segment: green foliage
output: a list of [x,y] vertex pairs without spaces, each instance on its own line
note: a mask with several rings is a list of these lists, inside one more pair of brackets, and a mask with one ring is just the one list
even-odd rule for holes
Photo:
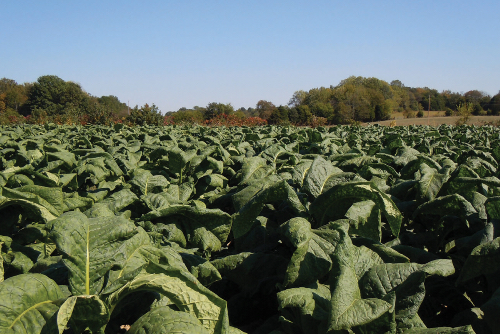
[[88,106],[87,111],[85,115],[85,121],[91,124],[108,125],[112,124],[113,120],[113,110],[107,106],[97,102],[93,102]]
[[268,120],[273,112],[276,110],[276,107],[272,102],[264,100],[259,100],[261,101],[258,101],[255,108],[257,113],[260,118]]
[[127,121],[134,125],[163,125],[163,118],[158,107],[153,104],[152,106],[146,104],[140,108],[137,106],[132,109],[130,114],[127,118]]
[[456,125],[465,125],[470,119],[474,110],[474,104],[472,103],[463,103],[458,106],[457,109],[458,116],[460,116],[459,120],[457,120]]
[[424,116],[424,112],[421,110],[417,112],[416,116],[419,118],[423,118]]
[[0,113],[0,124],[2,125],[15,124],[21,124],[25,122],[25,118],[21,115],[15,110],[10,108],[7,108],[7,109]]
[[[309,128],[273,125],[258,127],[146,126],[128,127],[121,124],[87,126],[46,124],[0,126],[0,215],[0,333],[117,333],[121,324],[129,324],[131,333],[174,331],[201,333],[239,333],[243,330],[265,333],[495,333],[498,326],[500,246],[499,128],[464,126],[417,127],[342,126]],[[399,83],[387,87],[378,81],[352,77],[342,89],[366,93],[365,97],[391,99],[391,87],[402,88]],[[308,104],[291,108],[277,107],[277,116],[310,110]],[[156,107],[145,106],[137,111],[159,114]],[[311,124],[326,118],[311,114]],[[234,119],[223,113],[211,120]],[[44,109],[35,109],[42,120]],[[318,99],[328,90],[317,91]]]
[[492,115],[500,115],[500,93],[493,96],[488,105],[488,109],[491,110]]
[[268,123],[271,124],[285,125],[290,123],[289,120],[288,113],[289,115],[289,108],[285,106],[280,106],[278,107],[272,111],[271,115],[269,116]]
[[108,96],[103,96],[97,99],[98,102],[100,106],[104,108],[108,111],[115,114],[124,114],[128,109],[126,104],[119,101],[119,100],[116,96],[110,95]]
[[204,114],[203,110],[195,109],[184,109],[176,112],[171,115],[172,118],[174,123],[182,125],[183,124],[199,124],[203,123],[204,119]]
[[88,94],[83,91],[79,84],[69,81],[67,82],[57,76],[47,75],[38,78],[29,91],[27,104],[31,113],[35,109],[44,110],[48,116],[60,115],[74,110],[78,113],[83,111],[82,109],[89,98]]
[[205,120],[209,120],[216,117],[224,114],[229,115],[231,115],[234,111],[234,107],[230,104],[225,104],[221,103],[211,102],[205,108],[203,112],[204,112],[204,116]]

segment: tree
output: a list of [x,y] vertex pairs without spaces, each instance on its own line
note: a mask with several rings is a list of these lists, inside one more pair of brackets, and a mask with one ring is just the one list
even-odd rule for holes
[[276,108],[276,106],[271,102],[265,100],[262,100],[258,101],[255,108],[258,112],[259,117],[268,120],[272,113]]
[[493,115],[500,115],[500,91],[499,93],[492,97],[488,105],[488,109],[490,110]]
[[220,115],[225,114],[229,115],[233,113],[235,111],[234,110],[233,106],[229,103],[230,104],[225,104],[221,103],[211,102],[206,107],[204,111],[204,116],[205,120],[209,120]]
[[112,123],[112,119],[113,113],[111,109],[105,105],[98,102],[98,99],[94,98],[89,104],[86,109],[85,119],[88,123],[92,124],[109,125]]
[[289,106],[293,108],[294,107],[296,107],[304,103],[305,98],[307,97],[307,93],[305,91],[301,90],[295,92],[294,93],[291,99],[289,100],[288,105]]
[[333,89],[331,88],[320,87],[318,88],[314,88],[310,90],[309,91],[303,101],[303,104],[307,104],[312,109],[313,105],[319,103],[328,104],[332,98]]
[[332,105],[330,103],[320,102],[314,102],[310,107],[311,112],[314,116],[323,117],[327,119],[329,121],[333,120],[334,113],[334,109]]
[[392,80],[390,84],[392,87],[403,88],[405,87],[403,83],[399,80]]
[[334,123],[337,124],[347,124],[352,121],[354,120],[354,113],[351,106],[347,105],[343,102],[340,102],[336,107],[335,112]]
[[190,109],[184,108],[180,108],[179,110],[171,115],[173,118],[174,123],[179,124],[187,124],[202,123],[204,120],[204,115],[202,111],[200,109],[196,108]]
[[66,82],[57,76],[51,75],[47,75],[38,78],[37,82],[35,82],[29,92],[27,104],[28,104],[30,113],[31,112],[36,109],[41,109],[46,111],[48,116],[59,115],[70,112],[75,112],[83,115],[86,104],[88,104],[89,95],[85,92],[84,92],[79,84],[72,82]]
[[137,105],[131,110],[131,114],[126,118],[131,123],[137,125],[163,125],[163,117],[159,109],[154,104],[150,106],[147,103],[139,109]]
[[20,85],[15,80],[4,78],[0,79],[0,95],[2,95],[1,100],[5,105],[5,109],[10,108],[16,110],[16,111],[26,102],[27,98],[28,91],[31,86],[32,85],[27,83]]
[[99,104],[103,107],[110,111],[111,113],[118,114],[124,114],[128,113],[128,108],[126,104],[121,102],[118,98],[118,97],[111,95],[107,96],[101,96],[101,97],[97,99]]
[[296,108],[298,116],[298,123],[302,125],[307,125],[311,123],[313,115],[307,105],[301,105]]
[[457,108],[458,114],[460,116],[459,120],[456,121],[456,125],[466,125],[469,120],[474,110],[474,104],[471,102],[461,103]]
[[285,125],[290,123],[288,118],[289,108],[285,106],[279,106],[273,110],[268,120],[268,123],[271,124]]

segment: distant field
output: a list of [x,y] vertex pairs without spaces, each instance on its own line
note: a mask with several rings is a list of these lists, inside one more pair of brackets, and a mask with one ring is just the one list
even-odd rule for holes
[[[428,115],[431,117],[445,117],[445,111],[433,111],[427,112],[429,111],[424,111],[424,115],[425,119]],[[403,119],[405,118],[403,113],[396,112],[398,113],[392,113],[392,117],[397,120],[399,119]]]
[[[450,124],[454,125],[460,117],[458,116],[443,116],[439,117],[434,116],[432,111],[431,113],[431,117],[427,118],[427,111],[424,118],[402,118],[396,116],[395,121],[397,126],[420,125],[425,125],[438,126],[442,124]],[[468,124],[471,125],[484,125],[489,122],[500,122],[500,116],[472,116]],[[386,120],[388,121],[374,122],[369,124],[378,124],[387,126],[391,124],[392,120]],[[439,112],[433,112],[438,114]]]

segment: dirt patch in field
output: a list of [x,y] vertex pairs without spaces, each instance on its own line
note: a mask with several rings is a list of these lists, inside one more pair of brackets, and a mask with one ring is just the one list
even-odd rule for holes
[[[455,125],[457,121],[461,117],[457,116],[437,117],[409,118],[397,118],[394,120],[390,120],[378,122],[364,123],[362,125],[374,124],[378,124],[382,125],[387,126],[391,125],[391,122],[395,122],[397,126],[420,125],[425,125],[438,126],[442,124],[448,124]],[[467,124],[472,125],[486,125],[487,123],[494,122],[492,123],[500,122],[500,116],[472,116]]]

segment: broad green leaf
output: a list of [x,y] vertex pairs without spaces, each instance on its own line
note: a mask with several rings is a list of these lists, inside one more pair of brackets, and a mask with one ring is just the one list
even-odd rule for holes
[[301,161],[298,165],[291,167],[284,168],[283,170],[288,171],[291,173],[292,179],[294,183],[297,187],[302,187],[305,178],[312,164],[312,160],[301,160]]
[[233,204],[235,210],[238,211],[254,197],[258,193],[264,190],[278,182],[283,180],[276,175],[271,175],[267,177],[249,185],[245,187],[236,193],[231,197]]
[[260,191],[249,200],[238,212],[233,215],[233,226],[232,231],[235,238],[239,238],[249,231],[250,231],[255,221],[255,220],[262,210],[265,204],[274,203],[286,203],[295,215],[300,216],[304,214],[306,210],[300,201],[296,193],[285,181],[281,181],[270,186]]
[[496,272],[500,266],[500,236],[491,241],[480,245],[474,248],[464,264],[457,282],[458,285],[465,282],[468,280],[483,274],[488,274]]
[[221,275],[212,263],[201,257],[196,255],[185,253],[180,253],[181,256],[184,263],[188,269],[204,286],[208,286],[214,282],[222,279]]
[[358,280],[370,269],[374,266],[383,263],[382,259],[377,253],[370,249],[364,246],[359,247],[354,247],[352,254],[353,261],[356,274]]
[[126,259],[122,247],[125,241],[135,235],[138,231],[134,224],[127,219],[118,216],[112,217],[88,218],[83,214],[75,211],[66,213],[55,220],[51,221],[49,238],[55,242],[58,250],[63,256],[63,262],[69,270],[69,284],[73,295],[85,295],[98,294],[103,287],[106,273],[115,265],[121,263]]
[[[60,188],[49,188],[33,185],[31,186],[24,186],[20,188],[14,189],[3,188],[2,191],[3,196],[13,199],[21,199],[29,201],[39,205],[43,207],[50,212],[53,216],[59,216],[62,212],[64,208],[63,194]],[[26,191],[22,190],[26,188]]]
[[128,206],[133,204],[140,199],[129,189],[124,189],[114,193],[103,200],[95,204],[89,209],[84,212],[89,218],[94,218],[106,216],[113,216]]
[[303,182],[302,191],[307,193],[314,198],[320,195],[324,191],[324,187],[328,180],[331,175],[336,174],[342,173],[342,170],[334,166],[328,161],[319,156],[314,159],[312,164],[308,170]]
[[184,205],[177,205],[150,212],[142,216],[139,220],[146,221],[151,221],[155,223],[174,224],[183,230],[188,242],[194,246],[204,250],[216,251],[220,249],[222,245],[227,239],[231,229],[231,216],[228,214],[218,209],[205,209]]
[[443,174],[439,173],[436,169],[430,167],[425,164],[420,164],[420,172],[422,176],[418,183],[418,191],[417,200],[422,202],[426,202],[434,199],[439,192],[443,184],[449,179],[449,173]]
[[177,270],[166,270],[159,266],[150,265],[152,267],[146,271],[158,273],[144,273],[137,275],[134,279],[130,280],[120,288],[106,297],[107,305],[116,305],[125,297],[129,294],[138,291],[154,291],[169,298],[180,311],[186,312],[196,317],[209,333],[219,333],[227,330],[229,326],[226,306],[226,302],[204,287],[190,274],[186,272]]
[[383,300],[387,302],[391,305],[390,309],[384,314],[382,316],[367,324],[360,326],[354,328],[355,333],[366,334],[376,333],[379,334],[395,334],[397,331],[396,313],[395,310],[396,296],[394,292],[385,296]]
[[333,254],[334,248],[330,243],[313,233],[312,233],[310,224],[305,218],[293,218],[280,226],[279,231],[286,239],[290,243],[296,248],[288,265],[283,285],[285,287],[294,287],[305,286],[315,282],[323,277],[330,271],[332,264],[329,254]]
[[4,243],[0,242],[0,283],[4,281],[4,262],[3,257],[1,251],[1,249],[3,244]]
[[356,234],[360,236],[379,241],[381,240],[382,234],[381,227],[382,223],[380,210],[376,207],[376,203],[370,200],[354,203],[344,215],[354,224],[351,224],[349,232],[351,234]]
[[24,274],[9,278],[0,283],[0,332],[4,333],[19,334],[33,334],[40,333],[53,314],[57,312],[62,301],[65,296],[57,284],[49,278],[44,275],[38,274]]
[[415,211],[413,215],[413,219],[416,219],[419,215],[423,214],[428,215],[437,215],[441,216],[450,215],[455,215],[464,219],[469,217],[474,214],[477,214],[477,212],[471,204],[463,196],[456,194],[437,198],[420,205]]
[[375,202],[387,220],[394,236],[398,236],[401,226],[402,220],[402,216],[395,204],[386,194],[381,192],[368,182],[351,182],[353,183],[341,184],[333,187],[329,190],[318,197],[310,206],[310,211],[319,226],[324,225],[333,219],[331,219],[339,214],[339,208],[341,212],[345,206],[345,212],[353,203],[366,200],[371,200]]
[[466,326],[453,328],[449,327],[429,328],[416,328],[404,331],[403,334],[475,334],[475,332],[472,327],[473,326],[468,325]]
[[[9,223],[17,224],[17,219],[22,211],[22,216],[30,218],[33,222],[49,222],[57,217],[48,210],[43,206],[26,199],[13,199],[1,196],[0,197],[0,211],[4,215],[4,219],[3,226],[0,227],[0,231],[2,231],[2,234],[7,234],[11,227]],[[10,222],[6,221],[5,216],[9,209],[14,209],[14,212],[17,216],[14,222]]]
[[331,288],[332,293],[330,314],[328,322],[328,330],[336,330],[349,329],[356,326],[367,324],[383,315],[391,308],[391,304],[386,302],[381,299],[373,298],[362,299],[354,269],[348,265],[341,263],[339,267],[332,270],[331,278],[333,281]]
[[173,147],[168,149],[168,168],[170,172],[179,174],[183,172],[183,171],[192,159],[196,156],[197,150],[190,150],[184,151],[178,147]]
[[173,268],[181,269],[185,269],[179,254],[168,247],[160,249],[152,245],[149,235],[143,229],[139,227],[137,233],[121,245],[121,251],[125,260],[120,263],[120,268],[112,270],[109,274],[109,282],[102,293],[111,293],[117,289],[129,279],[136,275],[141,268],[151,262],[158,264],[167,265]]
[[431,275],[447,276],[452,275],[455,271],[451,260],[435,260],[424,265],[413,263],[392,263],[375,265],[364,274],[360,281],[361,292],[364,297],[377,298],[383,298],[389,293],[396,292],[396,316],[399,318],[412,318],[416,315],[425,295],[425,290],[424,283],[426,276]]
[[360,289],[354,266],[352,254],[353,245],[347,233],[348,229],[348,225],[344,223],[338,227],[341,234],[341,241],[336,247],[333,259],[333,266],[330,275],[331,305],[328,320],[328,330],[346,330],[356,326],[368,324],[381,316],[391,308],[392,305],[381,299],[373,298],[362,298]]
[[73,296],[68,298],[60,307],[56,316],[56,326],[53,325],[52,331],[57,330],[59,334],[63,333],[65,329],[69,329],[76,333],[84,332],[88,328],[93,333],[104,333],[104,328],[109,321],[110,313],[104,303],[100,300],[98,296],[93,295],[87,296]]
[[241,178],[239,181],[240,184],[243,184],[249,181],[254,180],[260,179],[269,175],[274,169],[269,167],[267,164],[267,160],[261,157],[256,156],[254,157],[246,158],[243,163],[241,170]]
[[190,314],[185,312],[174,311],[170,308],[166,306],[153,309],[141,317],[132,325],[128,331],[129,334],[169,333],[182,333],[205,334],[210,333],[200,322],[197,318]]
[[314,289],[302,287],[289,289],[277,293],[278,302],[278,306],[282,316],[288,320],[282,326],[292,327],[297,332],[309,334],[318,333],[320,326],[324,327],[328,318],[330,306],[329,296],[322,296],[320,292]]
[[277,283],[283,281],[287,266],[286,258],[277,254],[272,254],[244,252],[239,253],[210,261],[220,273],[222,277],[226,277],[240,286],[246,292],[254,293],[261,283],[271,279]]
[[149,193],[156,193],[164,191],[168,187],[169,183],[167,179],[162,175],[152,175],[150,171],[139,169],[135,174],[133,178],[130,182],[137,195],[146,195]]
[[487,302],[481,306],[481,309],[484,313],[484,318],[493,333],[500,328],[500,319],[498,315],[500,314],[500,288],[498,288]]

